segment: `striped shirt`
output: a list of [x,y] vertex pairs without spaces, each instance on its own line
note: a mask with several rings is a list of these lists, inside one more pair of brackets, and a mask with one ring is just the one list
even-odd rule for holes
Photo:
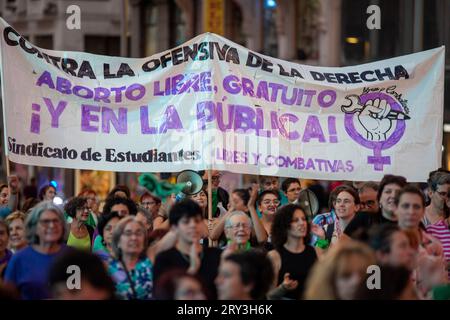
[[[433,224],[428,224],[426,227],[427,233],[431,234],[434,237],[439,240],[442,245],[445,260],[447,261],[447,264],[450,263],[450,229],[448,225],[446,224],[444,220],[441,220]],[[449,280],[450,278],[450,270],[449,272]]]

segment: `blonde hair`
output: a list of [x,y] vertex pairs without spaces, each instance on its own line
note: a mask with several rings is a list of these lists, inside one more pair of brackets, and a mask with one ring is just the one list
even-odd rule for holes
[[310,300],[332,300],[339,299],[335,285],[338,274],[339,266],[351,255],[358,255],[363,259],[367,267],[376,263],[374,252],[368,246],[363,243],[352,240],[341,240],[332,247],[329,250],[323,257],[324,258],[315,263],[306,282],[305,299]]
[[5,218],[5,222],[6,222],[8,226],[15,220],[17,219],[21,219],[24,223],[26,219],[26,214],[21,211],[16,211],[10,214]]
[[125,229],[128,224],[133,222],[137,223],[142,230],[144,234],[144,249],[140,256],[144,257],[147,249],[147,245],[148,241],[147,231],[141,221],[137,220],[135,216],[128,216],[121,219],[118,223],[114,229],[112,236],[112,240],[111,247],[115,257],[120,260],[122,257],[122,250],[119,246],[120,239]]

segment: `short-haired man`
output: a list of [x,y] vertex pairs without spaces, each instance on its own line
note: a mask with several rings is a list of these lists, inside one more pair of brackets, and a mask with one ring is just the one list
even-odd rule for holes
[[301,189],[301,185],[299,180],[294,178],[288,178],[282,182],[282,190],[283,192],[286,196],[289,203],[293,203],[298,199]]
[[200,239],[203,226],[203,221],[202,210],[198,204],[192,200],[188,199],[184,199],[172,206],[169,213],[169,221],[171,226],[175,231],[177,235],[177,241],[175,247],[161,253],[156,256],[154,271],[154,283],[157,284],[159,278],[164,272],[175,268],[179,269],[183,269],[192,274],[196,274],[200,276],[214,298],[216,297],[216,291],[214,283],[217,274],[221,256],[221,250],[217,248],[206,248],[200,245]]
[[358,190],[359,195],[361,203],[360,204],[360,211],[365,212],[372,213],[376,214],[379,210],[379,204],[377,199],[378,189],[378,184],[374,182],[369,181],[362,184]]

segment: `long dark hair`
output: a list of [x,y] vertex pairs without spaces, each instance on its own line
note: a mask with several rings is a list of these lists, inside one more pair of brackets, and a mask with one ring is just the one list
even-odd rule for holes
[[[296,210],[301,210],[306,219],[307,217],[305,211],[301,206],[294,204],[288,204],[278,209],[275,215],[272,225],[271,233],[272,243],[276,249],[281,249],[287,241],[288,236],[287,235],[292,223],[293,216]],[[305,244],[309,244],[310,232],[310,225],[311,224],[307,223],[307,233],[304,239]]]

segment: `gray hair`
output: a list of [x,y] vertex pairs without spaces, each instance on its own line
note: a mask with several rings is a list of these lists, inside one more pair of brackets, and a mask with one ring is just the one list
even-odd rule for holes
[[138,206],[137,209],[137,213],[142,213],[146,219],[148,224],[151,226],[153,225],[153,217],[151,213],[145,208],[141,206]]
[[244,216],[248,219],[250,227],[252,228],[253,226],[252,220],[245,212],[237,210],[238,211],[234,211],[226,218],[225,223],[225,228],[228,228],[232,227],[231,218],[235,216]]
[[119,246],[120,239],[126,227],[129,223],[134,222],[138,223],[142,229],[144,233],[144,249],[141,255],[144,256],[146,252],[148,240],[147,231],[144,225],[140,221],[136,219],[136,216],[128,216],[121,219],[116,226],[113,231],[111,247],[115,258],[120,260],[122,257],[122,250]]
[[54,212],[58,217],[61,222],[63,230],[61,238],[57,243],[64,243],[66,238],[67,228],[66,222],[62,210],[50,201],[43,201],[38,204],[32,208],[25,221],[25,226],[26,238],[29,244],[39,244],[40,242],[39,236],[36,234],[38,224],[41,216],[44,212],[49,211]]

